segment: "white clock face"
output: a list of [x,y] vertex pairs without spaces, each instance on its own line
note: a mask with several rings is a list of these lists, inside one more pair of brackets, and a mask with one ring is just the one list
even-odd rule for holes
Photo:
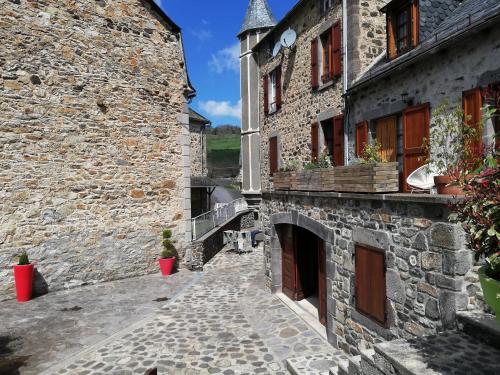
[[280,41],[278,41],[275,45],[273,49],[273,54],[272,52],[273,57],[277,56],[277,55],[280,51],[282,46]]
[[284,32],[281,37],[281,43],[284,47],[288,48],[292,46],[295,43],[296,39],[296,32],[290,28]]

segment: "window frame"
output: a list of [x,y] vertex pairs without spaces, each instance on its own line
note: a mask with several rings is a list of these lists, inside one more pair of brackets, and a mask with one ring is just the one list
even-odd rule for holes
[[[397,2],[388,9],[387,10],[387,51],[389,59],[393,59],[406,53],[415,48],[419,42],[419,25],[420,21],[419,8],[419,0],[405,0]],[[399,33],[399,32],[403,24],[406,28],[406,35],[402,38]],[[402,12],[407,12],[405,23],[400,23]],[[401,46],[400,43],[402,39],[406,39],[406,46]]]
[[267,108],[265,108],[265,114],[268,115],[275,113],[280,109],[282,104],[281,81],[281,65],[278,65],[266,75],[267,87],[267,92],[265,95],[267,99],[267,103],[265,100],[265,105],[267,104]]
[[319,79],[322,84],[325,84],[333,80],[333,40],[332,29],[330,28],[319,36],[319,40],[321,48],[321,67],[319,75]]

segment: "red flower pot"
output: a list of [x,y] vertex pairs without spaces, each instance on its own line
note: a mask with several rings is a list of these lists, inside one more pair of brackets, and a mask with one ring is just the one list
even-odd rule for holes
[[434,176],[434,182],[436,186],[438,194],[449,195],[462,196],[465,194],[462,188],[452,177],[448,176]]
[[163,276],[167,276],[171,275],[172,271],[176,258],[174,257],[170,258],[160,258],[158,259],[160,266],[161,271]]
[[14,265],[14,273],[16,289],[17,300],[22,303],[30,300],[32,295],[32,291],[34,271],[34,264],[29,264],[27,265]]

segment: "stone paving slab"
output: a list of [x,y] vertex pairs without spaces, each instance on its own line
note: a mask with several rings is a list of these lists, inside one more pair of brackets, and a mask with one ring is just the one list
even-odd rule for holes
[[320,353],[297,357],[288,358],[286,361],[287,368],[292,375],[329,375],[330,369],[338,365],[339,361],[343,360],[347,360],[347,355],[340,351],[336,351],[335,353]]

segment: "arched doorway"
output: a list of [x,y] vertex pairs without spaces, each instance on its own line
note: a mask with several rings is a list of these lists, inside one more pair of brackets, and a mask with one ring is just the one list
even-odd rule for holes
[[318,317],[321,324],[326,325],[327,319],[326,254],[324,241],[313,233],[303,228],[294,225],[286,224],[281,224],[276,227],[282,250],[282,291],[289,298],[295,301],[299,301],[306,300],[318,309]]

